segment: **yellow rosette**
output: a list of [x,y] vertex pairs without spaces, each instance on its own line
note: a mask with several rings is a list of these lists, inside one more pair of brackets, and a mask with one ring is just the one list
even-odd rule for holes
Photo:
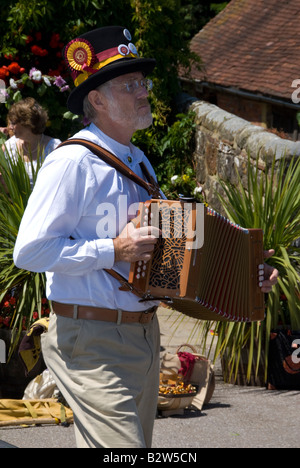
[[81,39],[76,39],[70,42],[67,47],[65,53],[70,68],[76,71],[83,71],[83,66],[85,65],[90,66],[94,59],[94,54],[92,46],[90,45],[88,41]]

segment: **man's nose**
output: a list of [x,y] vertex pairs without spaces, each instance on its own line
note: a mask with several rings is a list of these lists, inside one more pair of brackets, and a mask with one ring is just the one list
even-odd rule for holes
[[137,97],[140,98],[144,98],[149,96],[149,92],[146,87],[140,84],[136,92]]

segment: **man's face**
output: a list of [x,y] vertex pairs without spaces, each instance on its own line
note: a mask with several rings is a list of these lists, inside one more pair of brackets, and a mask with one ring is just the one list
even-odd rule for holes
[[[107,109],[109,118],[113,121],[122,126],[126,125],[134,131],[144,129],[148,127],[152,124],[152,117],[150,105],[148,101],[148,92],[146,88],[140,84],[144,77],[141,72],[133,72],[135,73],[126,74],[111,80],[108,84],[107,83],[110,97],[107,102]],[[138,83],[138,87],[136,87],[136,80]]]

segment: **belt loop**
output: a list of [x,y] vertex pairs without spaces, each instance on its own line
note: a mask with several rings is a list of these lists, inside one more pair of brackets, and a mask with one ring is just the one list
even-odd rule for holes
[[74,305],[73,308],[73,319],[76,320],[78,319],[78,305]]
[[117,325],[120,325],[122,322],[122,311],[121,309],[117,309],[118,312]]

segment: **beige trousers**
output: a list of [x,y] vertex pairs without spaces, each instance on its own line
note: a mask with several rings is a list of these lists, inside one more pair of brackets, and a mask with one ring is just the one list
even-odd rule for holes
[[78,448],[117,448],[121,447],[134,448],[151,447],[152,434],[157,405],[159,378],[159,363],[160,339],[158,321],[156,315],[150,324],[120,324],[88,320],[76,320],[52,314],[48,332],[42,336],[42,344],[43,356],[47,366],[56,381],[58,387],[73,410],[75,427],[76,443]]

